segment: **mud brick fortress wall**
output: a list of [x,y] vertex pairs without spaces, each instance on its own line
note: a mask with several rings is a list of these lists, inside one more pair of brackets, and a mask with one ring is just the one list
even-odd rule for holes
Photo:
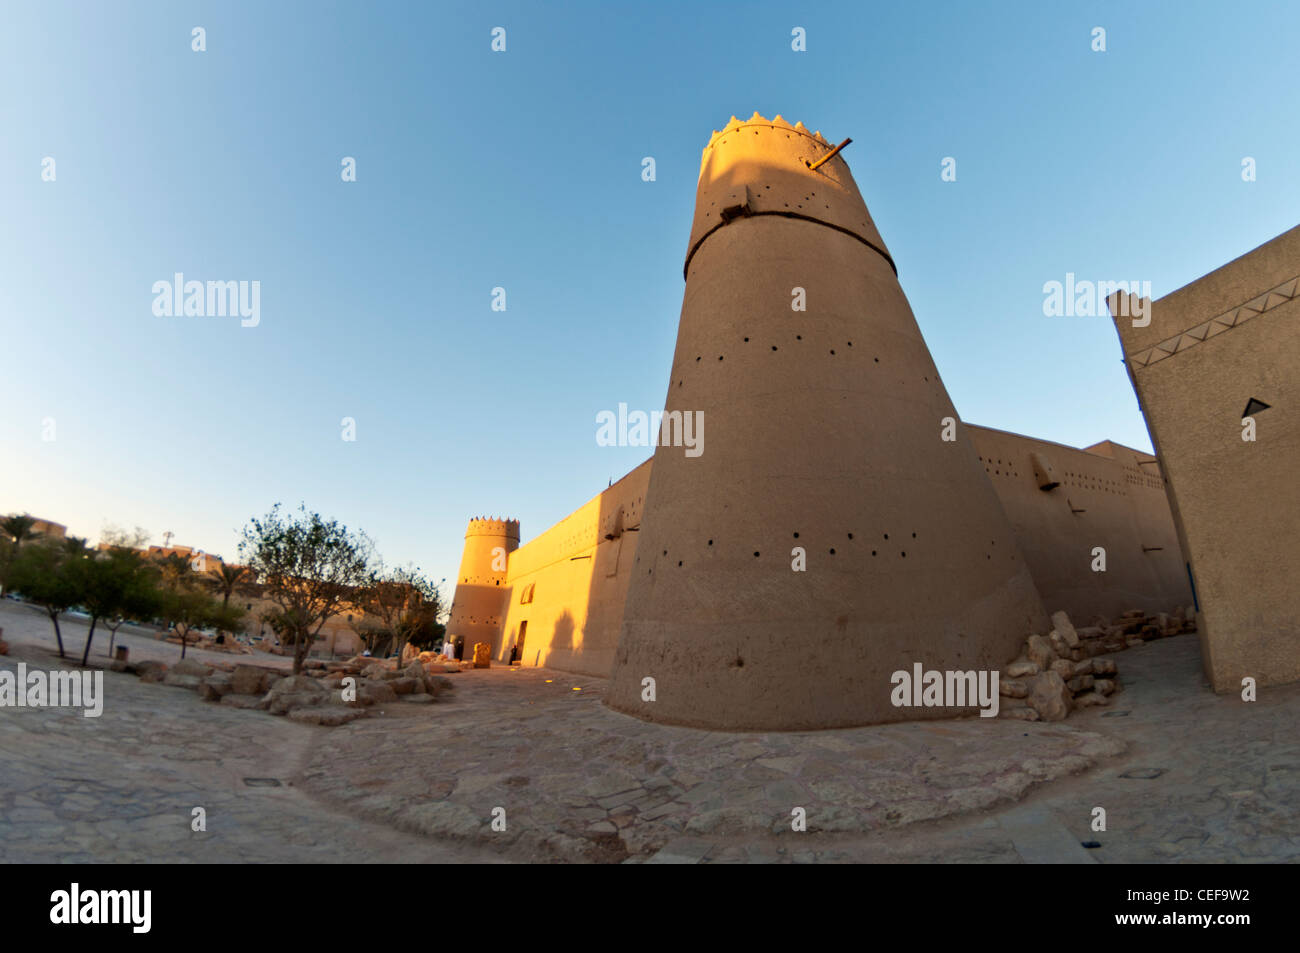
[[[1099,615],[1114,618],[1136,608],[1152,614],[1192,603],[1191,591],[1164,490],[1151,455],[1108,442],[1083,450],[973,425],[965,425],[1011,524],[1015,539],[1045,606],[1066,611],[1083,626]],[[506,661],[523,634],[521,664],[599,676],[610,674],[623,617],[623,607],[636,558],[644,501],[653,460],[647,460],[598,496],[510,554],[503,587],[492,586],[500,626],[487,632],[467,627],[469,619],[457,609],[450,635],[478,633],[465,642],[490,641],[495,660]],[[1040,489],[1032,468],[1035,453],[1061,475],[1061,485],[1049,490]],[[1093,571],[1093,548],[1099,546],[1106,550],[1106,572]],[[466,583],[458,579],[457,604]],[[477,549],[482,537],[471,536]]]
[[[1113,619],[1130,610],[1140,609],[1152,614],[1192,604],[1191,588],[1155,456],[1107,441],[1082,449],[966,424],[980,458],[1007,515],[1042,600],[1049,611],[1064,610],[1081,625],[1089,625],[1097,615]],[[1104,549],[1105,571],[1096,571],[1095,548]],[[1035,464],[1049,469],[1046,482],[1035,470]]]
[[[1181,541],[1195,584],[1203,662],[1215,691],[1240,691],[1242,677],[1254,677],[1261,686],[1300,680],[1300,476],[1300,237],[1300,226],[1149,305],[1150,325],[1135,327],[1130,317],[1115,317],[1129,372],[1164,472]],[[1111,315],[1132,314],[1111,297]],[[1254,433],[1248,435],[1244,417],[1254,422]]]
[[635,563],[651,463],[646,461],[612,486],[511,555],[507,583],[508,605],[499,637],[494,642],[494,658],[509,658],[512,646],[522,646],[516,656],[526,665],[541,665],[584,674],[607,676],[611,669],[632,570]]

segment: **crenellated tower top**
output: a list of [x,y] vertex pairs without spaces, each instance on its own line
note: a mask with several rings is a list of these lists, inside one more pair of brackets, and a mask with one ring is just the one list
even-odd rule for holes
[[820,131],[811,132],[799,121],[792,125],[779,114],[770,120],[763,117],[756,111],[749,120],[741,120],[733,115],[722,131],[714,130],[709,142],[703,150],[705,154],[714,147],[718,140],[738,130],[754,125],[767,126],[780,131],[795,133],[809,137],[829,149],[832,145],[821,135]]
[[709,235],[733,222],[756,215],[777,215],[814,221],[851,235],[881,254],[896,273],[896,269],[841,152],[818,132],[811,132],[800,123],[792,125],[779,115],[769,121],[756,112],[749,120],[742,121],[733,116],[723,130],[715,132],[702,154],[695,209],[684,273],[689,278],[691,260]]
[[506,519],[499,519],[495,517],[478,517],[470,519],[465,538],[473,536],[498,536],[518,541],[520,537],[520,524],[518,520]]

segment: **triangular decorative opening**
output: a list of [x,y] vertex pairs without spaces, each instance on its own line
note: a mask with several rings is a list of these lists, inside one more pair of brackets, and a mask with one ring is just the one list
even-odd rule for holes
[[1262,410],[1269,409],[1270,405],[1253,397],[1250,398],[1242,415],[1242,419],[1249,417]]

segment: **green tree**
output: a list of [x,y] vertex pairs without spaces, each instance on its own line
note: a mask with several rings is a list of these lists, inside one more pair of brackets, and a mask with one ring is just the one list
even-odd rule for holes
[[370,574],[367,584],[356,593],[353,601],[365,613],[357,625],[368,646],[380,645],[389,646],[396,654],[400,666],[403,649],[408,642],[419,648],[432,645],[439,634],[438,617],[441,613],[442,596],[437,586],[431,583],[418,568],[408,567],[389,570],[380,563]]
[[136,600],[147,596],[153,576],[140,553],[131,549],[116,548],[96,553],[83,560],[70,562],[76,569],[72,574],[78,590],[78,602],[90,616],[90,626],[82,658],[82,666],[87,664],[96,626],[101,620],[132,612]]
[[419,625],[412,630],[408,640],[410,644],[420,651],[434,651],[445,637],[446,627],[444,623],[440,622],[434,614],[428,614],[423,616]]
[[12,563],[9,578],[11,588],[42,607],[52,622],[60,658],[66,657],[59,622],[59,615],[78,602],[80,595],[76,560],[85,558],[70,556],[65,546],[56,541],[44,541],[40,544],[24,547]]
[[275,617],[286,637],[294,646],[294,674],[300,673],[308,650],[326,621],[346,604],[356,590],[370,582],[369,564],[374,547],[364,533],[349,531],[346,526],[300,507],[296,513],[284,514],[277,503],[265,517],[252,519],[243,532],[240,555],[257,581],[265,586],[265,596],[277,605]]
[[117,630],[128,620],[148,621],[158,614],[163,605],[164,593],[160,588],[157,572],[134,550],[125,550],[122,559],[129,560],[134,557],[139,570],[133,574],[116,612],[104,618],[104,624],[111,632],[107,656],[112,657]]
[[185,657],[191,634],[196,630],[210,627],[231,630],[241,622],[243,610],[220,603],[214,597],[195,586],[184,586],[167,593],[164,598],[164,611],[172,621],[174,628],[181,637],[182,647],[181,658]]

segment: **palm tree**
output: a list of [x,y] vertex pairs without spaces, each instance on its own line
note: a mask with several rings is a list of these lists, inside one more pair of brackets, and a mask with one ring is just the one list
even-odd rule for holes
[[210,579],[208,581],[211,586],[223,596],[222,604],[223,608],[227,607],[232,594],[242,589],[241,583],[248,572],[246,567],[224,564],[209,570]]
[[188,576],[192,569],[190,562],[187,558],[176,553],[171,553],[163,556],[160,562],[160,572],[165,587],[174,592],[185,586],[188,581]]
[[[12,542],[12,549],[0,563],[8,563],[17,557],[21,543],[35,538],[41,534],[34,532],[35,518],[28,515],[19,515],[13,514],[0,521],[0,536],[8,537]],[[4,592],[4,580],[0,578],[0,595]]]
[[[161,585],[161,589],[166,593],[175,596],[193,584],[189,577],[192,569],[189,559],[174,552],[165,554],[156,562],[154,570]],[[166,611],[168,603],[164,600],[164,618],[166,630],[171,630],[174,621]]]
[[242,582],[248,574],[246,567],[222,563],[219,567],[210,568],[208,583],[213,589],[222,594],[222,611],[226,614],[231,596],[244,588]]
[[28,515],[11,515],[0,521],[0,531],[12,540],[15,550],[25,541],[33,538],[38,535],[33,528],[36,522],[35,518]]

